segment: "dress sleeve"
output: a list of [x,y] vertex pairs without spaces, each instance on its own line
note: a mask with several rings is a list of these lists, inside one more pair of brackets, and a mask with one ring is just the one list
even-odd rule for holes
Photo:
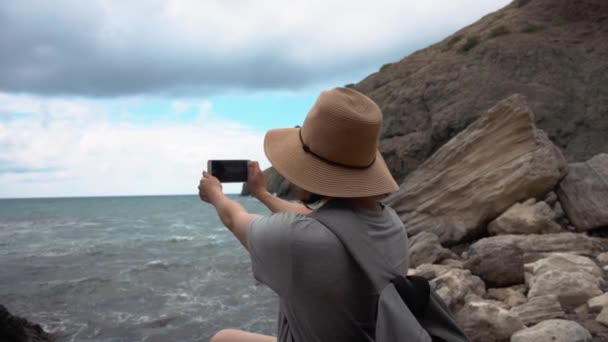
[[267,285],[279,295],[285,294],[291,277],[291,242],[294,225],[300,215],[292,213],[281,212],[267,216],[258,216],[251,221],[248,228],[248,249],[251,257],[253,276],[259,281]]

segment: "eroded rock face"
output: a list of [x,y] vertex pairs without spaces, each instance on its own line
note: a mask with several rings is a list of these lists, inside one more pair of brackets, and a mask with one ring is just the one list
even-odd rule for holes
[[552,209],[543,201],[536,202],[535,198],[522,203],[517,203],[511,207],[504,213],[488,225],[488,231],[492,234],[496,235],[501,234],[531,234],[554,233],[558,233],[562,231],[561,227],[554,220],[556,216]]
[[[601,152],[608,152],[608,126],[605,120],[608,77],[608,42],[603,18],[608,10],[608,3],[604,0],[534,0],[530,1],[515,1],[503,9],[489,14],[441,41],[382,68],[354,86],[377,102],[385,115],[381,149],[393,174],[400,179],[420,165],[439,147],[470,124],[477,114],[514,92],[525,94],[537,116],[537,123],[564,152],[569,161],[583,161]],[[531,34],[521,34],[520,30],[532,23],[543,29]],[[506,34],[493,38],[492,31],[502,28]],[[561,18],[563,22],[556,25],[556,18]],[[479,43],[469,49],[473,40]]]
[[557,319],[552,320],[546,320],[530,328],[518,331],[511,338],[511,342],[591,342],[592,337],[588,330],[576,322]]
[[508,341],[512,334],[525,328],[524,324],[521,321],[516,315],[499,306],[487,301],[474,300],[467,303],[455,316],[455,318],[465,333],[472,342],[476,341],[481,342]]
[[518,316],[525,325],[530,326],[545,320],[559,318],[563,318],[565,315],[556,295],[546,295],[530,298],[530,300],[523,304],[513,307],[511,311]]
[[600,154],[585,162],[569,164],[569,173],[560,183],[557,189],[557,193],[564,210],[569,219],[577,230],[581,231],[585,231],[596,228],[608,226],[608,154]]
[[515,203],[532,197],[539,198],[550,192],[566,172],[566,163],[561,153],[541,131],[535,128],[533,115],[522,96],[514,95],[500,102],[463,131],[443,146],[415,171],[406,178],[398,191],[384,201],[396,210],[411,235],[426,231],[435,233],[443,244],[453,244],[480,233],[485,223],[498,216]]

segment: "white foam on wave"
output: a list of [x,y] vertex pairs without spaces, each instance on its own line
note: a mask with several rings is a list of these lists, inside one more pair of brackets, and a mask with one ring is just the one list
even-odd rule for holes
[[174,235],[176,236],[172,236],[169,241],[174,242],[192,241],[194,240],[194,237],[190,236]]

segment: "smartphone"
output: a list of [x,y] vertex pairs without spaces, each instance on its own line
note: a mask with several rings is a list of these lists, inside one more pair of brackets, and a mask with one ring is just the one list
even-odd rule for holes
[[208,160],[207,165],[207,170],[222,183],[239,182],[246,182],[248,173],[248,160]]

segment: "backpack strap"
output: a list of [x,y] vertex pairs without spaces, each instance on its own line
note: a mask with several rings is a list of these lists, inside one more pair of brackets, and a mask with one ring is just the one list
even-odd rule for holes
[[428,280],[419,276],[397,276],[391,280],[401,298],[405,303],[415,317],[419,320],[421,320],[425,313],[429,303],[431,290]]
[[312,212],[309,216],[317,220],[332,232],[342,243],[345,248],[356,262],[360,266],[379,292],[388,284],[387,279],[390,280],[400,275],[400,272],[393,267],[382,253],[372,243],[363,233],[367,229],[357,216],[353,211],[349,204],[337,199],[332,199],[320,208]]

